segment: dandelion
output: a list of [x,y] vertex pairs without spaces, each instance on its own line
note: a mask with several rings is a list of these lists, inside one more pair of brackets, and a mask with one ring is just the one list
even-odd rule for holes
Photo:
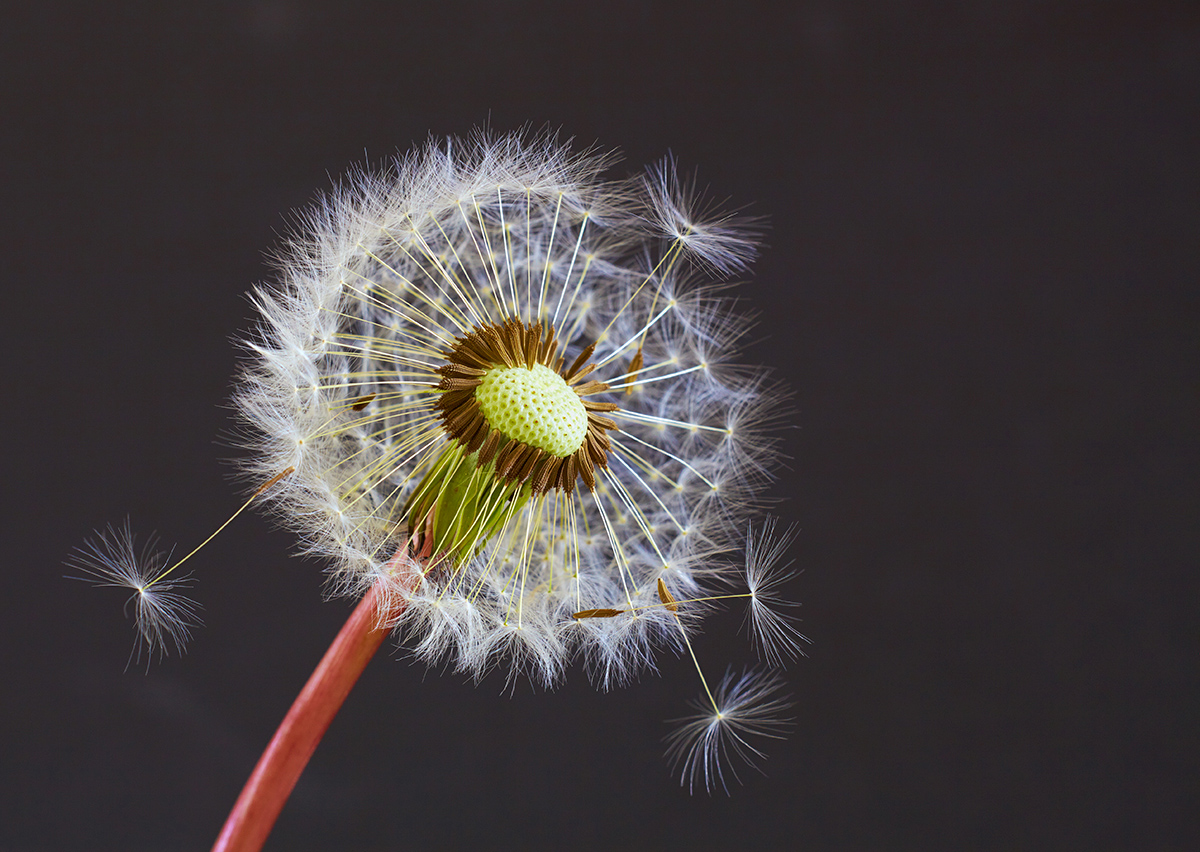
[[[280,261],[284,281],[255,295],[266,322],[237,402],[254,433],[251,473],[257,479],[292,466],[296,473],[267,497],[299,535],[308,551],[330,559],[334,588],[356,596],[378,583],[405,603],[393,620],[419,656],[479,676],[502,660],[550,684],[576,654],[584,655],[601,685],[621,682],[652,661],[654,646],[679,644],[678,622],[657,600],[660,578],[677,599],[694,599],[735,566],[724,557],[738,550],[737,524],[751,512],[776,446],[754,414],[780,401],[764,370],[738,365],[735,346],[748,325],[699,271],[738,268],[748,261],[754,243],[725,216],[710,224],[695,216],[669,162],[636,181],[602,182],[609,157],[573,154],[550,138],[479,137],[430,145],[378,176],[357,175],[310,212]],[[407,583],[412,566],[395,556],[420,553],[419,582]],[[573,616],[614,610],[618,616]]]
[[[771,665],[799,649],[789,620],[772,612],[781,579],[773,569],[787,545],[768,528],[745,544],[738,531],[757,513],[778,452],[773,434],[784,395],[765,370],[740,364],[737,348],[750,323],[724,295],[727,275],[746,269],[756,247],[750,223],[710,210],[669,159],[632,180],[605,180],[612,156],[572,150],[549,135],[482,134],[430,143],[378,173],[356,172],[308,211],[277,259],[281,280],[253,294],[263,319],[236,395],[250,452],[245,471],[274,515],[298,534],[303,551],[327,560],[331,591],[360,599],[359,606],[293,708],[248,784],[216,848],[257,848],[244,837],[262,840],[329,719],[378,644],[394,630],[417,658],[480,678],[492,669],[554,685],[572,660],[582,659],[601,688],[625,682],[653,664],[660,647],[693,653],[690,637],[703,613],[725,598],[750,598],[753,627]],[[783,706],[756,676],[705,694],[737,751],[756,753],[747,738],[776,730],[770,721]],[[673,749],[708,779],[726,739],[684,733]],[[743,546],[749,590],[719,595],[712,590],[743,575]]]

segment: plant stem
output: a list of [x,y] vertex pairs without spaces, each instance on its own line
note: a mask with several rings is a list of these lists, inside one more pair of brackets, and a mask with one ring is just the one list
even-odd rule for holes
[[365,594],[329,648],[288,712],[257,764],[233,808],[213,848],[213,852],[259,852],[277,818],[317,745],[367,664],[390,631],[378,628],[381,580]]

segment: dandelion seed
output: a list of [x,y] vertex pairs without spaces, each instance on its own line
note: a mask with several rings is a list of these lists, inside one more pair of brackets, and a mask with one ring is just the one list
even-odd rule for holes
[[134,604],[135,625],[141,641],[134,648],[139,661],[144,649],[147,653],[147,665],[154,654],[165,655],[170,645],[182,654],[192,629],[201,625],[197,613],[200,605],[178,591],[194,584],[191,575],[176,573],[180,567],[218,535],[260,495],[291,474],[294,470],[289,468],[277,473],[259,487],[249,499],[199,545],[168,567],[170,554],[157,551],[157,537],[153,537],[138,551],[128,520],[119,528],[110,527],[77,549],[67,560],[67,564],[83,571],[86,576],[78,579],[91,580],[94,585],[125,588],[135,592],[129,601]]
[[777,610],[797,605],[780,594],[780,587],[797,574],[789,569],[791,563],[780,564],[797,533],[794,528],[777,534],[775,519],[769,517],[756,532],[751,526],[747,534],[745,578],[749,601],[747,620],[751,634],[763,658],[770,666],[781,666],[787,660],[803,654],[802,644],[811,641],[797,630],[790,615]]
[[756,253],[757,243],[753,236],[758,224],[755,220],[719,212],[707,202],[697,188],[694,180],[680,179],[674,157],[668,157],[647,171],[644,184],[651,203],[651,211],[648,218],[665,233],[677,240],[713,269],[723,273],[746,269]]
[[793,725],[785,715],[792,703],[780,695],[783,684],[775,673],[749,671],[736,675],[730,670],[723,678],[711,700],[699,699],[691,703],[698,713],[675,721],[679,725],[668,737],[668,757],[680,775],[681,783],[692,792],[701,784],[709,794],[719,787],[728,794],[726,771],[740,784],[737,767],[740,763],[758,770],[757,764],[765,755],[758,741],[762,739],[782,739]]
[[164,577],[169,554],[157,550],[157,538],[153,536],[139,549],[127,521],[123,526],[99,532],[71,555],[67,564],[82,572],[95,586],[123,588],[133,592],[128,602],[132,607],[138,638],[130,658],[140,660],[145,653],[148,664],[153,655],[163,656],[173,647],[179,654],[184,650],[192,628],[199,626],[198,604],[180,592],[193,584],[190,575]]

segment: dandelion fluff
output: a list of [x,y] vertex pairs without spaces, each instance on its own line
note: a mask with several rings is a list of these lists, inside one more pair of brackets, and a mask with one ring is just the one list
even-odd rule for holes
[[775,518],[767,518],[757,531],[752,526],[747,535],[745,583],[749,605],[746,618],[750,631],[763,659],[771,666],[781,666],[787,661],[803,654],[802,644],[811,641],[796,629],[793,617],[784,610],[797,605],[781,595],[781,587],[796,574],[783,559],[796,534],[795,528],[778,533]]
[[792,726],[786,715],[791,703],[782,696],[783,684],[777,675],[770,672],[748,671],[738,674],[728,671],[712,696],[692,702],[697,713],[676,721],[678,726],[668,737],[668,757],[679,774],[681,782],[691,792],[702,786],[709,794],[719,788],[728,793],[727,775],[740,784],[737,766],[742,765],[757,769],[757,762],[765,757],[761,740],[766,739],[782,739]]
[[96,586],[122,588],[132,593],[129,599],[138,636],[131,658],[147,654],[147,662],[155,655],[163,656],[171,649],[181,653],[190,637],[190,630],[199,625],[198,605],[180,591],[192,585],[190,576],[164,576],[169,554],[157,550],[157,538],[152,536],[140,549],[127,521],[121,527],[110,527],[97,533],[69,557],[68,564]]

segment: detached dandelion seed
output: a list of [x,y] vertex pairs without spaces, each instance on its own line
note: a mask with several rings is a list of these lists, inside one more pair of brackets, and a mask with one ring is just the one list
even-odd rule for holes
[[68,558],[67,564],[83,572],[85,576],[77,578],[100,586],[124,588],[134,592],[128,602],[133,604],[135,625],[139,638],[130,657],[140,659],[144,651],[148,663],[156,655],[164,657],[172,646],[177,653],[182,653],[194,628],[200,626],[198,615],[199,605],[180,591],[194,585],[192,576],[177,570],[221,532],[261,494],[292,473],[290,468],[279,472],[256,490],[252,496],[199,545],[169,566],[170,554],[157,551],[157,536],[151,536],[139,552],[128,519],[122,527],[111,527],[98,533]]
[[793,726],[785,716],[792,703],[780,695],[784,686],[775,673],[748,671],[736,675],[731,671],[726,674],[712,697],[691,702],[697,713],[676,721],[679,725],[668,738],[668,755],[690,793],[700,786],[710,793],[719,788],[729,793],[726,772],[740,784],[737,768],[739,764],[758,770],[758,762],[766,756],[756,742],[762,739],[782,739]]
[[148,663],[155,655],[163,656],[172,648],[181,654],[189,638],[191,629],[199,626],[198,605],[180,591],[193,585],[189,575],[168,577],[163,574],[170,555],[157,550],[157,537],[152,537],[139,549],[128,522],[122,527],[110,527],[89,540],[68,559],[68,565],[84,573],[84,578],[97,586],[123,588],[132,592],[127,604],[132,606],[138,638],[130,658],[140,660],[145,653]]

